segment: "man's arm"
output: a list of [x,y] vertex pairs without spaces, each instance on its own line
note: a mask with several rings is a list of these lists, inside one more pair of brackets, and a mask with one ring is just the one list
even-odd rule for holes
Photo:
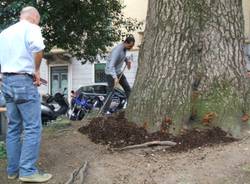
[[40,72],[40,67],[43,56],[43,51],[39,51],[41,52],[35,52],[34,54],[35,68],[34,83],[35,85],[39,86],[41,85]]
[[110,58],[110,62],[108,64],[109,69],[114,80],[114,85],[116,86],[119,82],[118,77],[117,79],[117,75],[115,69],[115,65],[118,59],[119,59],[119,53],[120,55],[119,50],[120,49],[115,48],[112,52]]
[[119,58],[119,50],[115,48],[111,53],[110,58],[110,62],[108,64],[109,69],[113,78],[116,78],[117,77],[115,67],[116,63]]
[[129,71],[131,69],[131,65],[132,61],[130,57],[125,57],[125,60],[124,60]]
[[33,52],[34,62],[34,66],[35,64],[34,71],[34,84],[38,86],[42,85],[41,84],[40,73],[40,66],[43,56],[43,51],[45,47],[45,46],[43,42],[43,38],[42,36],[40,27],[32,24],[33,25],[28,28],[30,28],[27,33],[26,40],[29,46],[29,49],[32,54]]

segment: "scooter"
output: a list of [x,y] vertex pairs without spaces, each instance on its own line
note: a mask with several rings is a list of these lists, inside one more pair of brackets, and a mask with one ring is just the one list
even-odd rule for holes
[[[69,106],[64,94],[67,89],[68,88],[64,88],[64,89],[63,93],[56,93],[53,97],[52,95],[48,95],[45,101],[41,103],[41,114],[42,122],[43,124],[47,124],[47,122],[54,120],[56,120],[58,116],[66,114],[69,108]],[[60,107],[57,109],[56,109],[56,105]],[[54,104],[52,103],[55,102]]]

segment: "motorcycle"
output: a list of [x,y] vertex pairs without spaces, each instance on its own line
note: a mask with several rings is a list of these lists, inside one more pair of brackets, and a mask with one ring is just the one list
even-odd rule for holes
[[69,119],[72,120],[82,120],[86,114],[93,110],[93,109],[97,109],[101,107],[103,103],[104,97],[102,96],[88,95],[85,93],[81,93],[75,97],[72,98],[71,103],[71,107],[68,113]]
[[[64,94],[67,89],[68,88],[64,88],[64,89],[63,93],[57,93],[53,96],[51,95],[47,95],[45,102],[42,102],[41,105],[41,113],[42,123],[45,124],[50,121],[55,120],[56,120],[58,116],[66,114],[69,108],[69,106]],[[57,110],[55,106],[59,106],[59,108]]]
[[70,120],[82,120],[85,116],[86,114],[91,112],[92,110],[96,110],[103,111],[103,107],[105,104],[105,100],[107,100],[107,98],[111,98],[111,101],[108,109],[105,113],[104,111],[103,114],[111,114],[117,112],[122,109],[126,109],[127,99],[124,91],[118,88],[115,88],[111,95],[106,97],[101,95],[96,95],[84,93],[81,93],[72,98],[71,103],[71,107],[68,113],[68,116]]

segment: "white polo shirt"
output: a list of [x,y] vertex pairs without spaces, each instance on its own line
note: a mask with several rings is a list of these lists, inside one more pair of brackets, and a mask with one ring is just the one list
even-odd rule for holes
[[11,26],[4,30],[0,34],[0,55],[1,73],[11,73],[9,72],[17,73],[25,73],[34,74],[35,66],[33,53],[41,51],[46,47],[44,45],[40,27],[25,20],[22,20],[17,23]]

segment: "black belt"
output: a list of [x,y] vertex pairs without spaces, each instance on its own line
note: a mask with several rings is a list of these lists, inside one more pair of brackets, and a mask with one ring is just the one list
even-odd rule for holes
[[26,73],[16,73],[12,72],[8,73],[9,72],[3,72],[5,73],[1,73],[5,76],[10,76],[21,75],[28,76],[32,78],[33,78],[33,75]]

